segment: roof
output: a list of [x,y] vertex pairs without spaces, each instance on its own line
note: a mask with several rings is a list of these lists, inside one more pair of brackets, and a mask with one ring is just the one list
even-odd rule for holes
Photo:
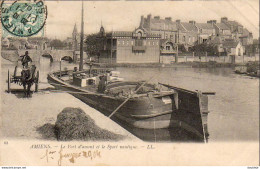
[[112,34],[114,36],[128,37],[132,37],[132,35],[133,33],[129,31],[113,31]]
[[[129,31],[113,31],[112,33],[113,37],[133,37],[133,32]],[[160,38],[161,36],[160,34],[148,33],[146,33],[146,37],[151,38]],[[110,32],[106,34],[108,37],[111,37],[111,32]]]
[[250,36],[250,33],[252,36],[252,33],[250,32],[245,28],[244,27],[243,32],[241,37],[246,37]]
[[195,23],[196,26],[201,29],[214,29],[213,25],[208,23]]
[[227,21],[228,24],[236,26],[242,26],[239,22],[235,21]]
[[222,23],[216,23],[216,26],[221,29],[224,30],[231,30],[229,28],[226,24]]
[[239,41],[229,40],[225,40],[227,41],[223,41],[223,47],[228,48],[236,48],[239,43]]
[[151,23],[150,26],[152,30],[160,30],[164,31],[162,30],[169,31],[177,31],[178,29],[182,31],[186,31],[185,30],[182,26],[178,26],[178,24],[179,23],[168,20],[162,19],[151,19]]
[[199,30],[197,28],[194,24],[190,23],[182,22],[181,25],[183,25],[183,26],[187,31],[191,31],[196,32]]

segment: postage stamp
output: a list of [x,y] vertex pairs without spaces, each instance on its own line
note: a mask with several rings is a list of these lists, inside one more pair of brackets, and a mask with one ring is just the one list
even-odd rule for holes
[[11,34],[15,36],[22,37],[28,37],[36,34],[41,31],[44,27],[47,16],[47,7],[42,0],[39,0],[35,1],[16,1],[12,2],[8,1],[2,1],[1,6],[1,12],[2,10],[1,18],[1,22],[4,29],[6,31]]

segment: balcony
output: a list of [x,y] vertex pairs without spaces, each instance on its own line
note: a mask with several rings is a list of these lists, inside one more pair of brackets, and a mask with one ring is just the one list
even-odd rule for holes
[[165,50],[161,50],[161,54],[174,54],[178,52],[175,50],[167,50],[163,49]]
[[146,50],[146,46],[133,46],[132,50],[133,48],[133,51],[145,51]]

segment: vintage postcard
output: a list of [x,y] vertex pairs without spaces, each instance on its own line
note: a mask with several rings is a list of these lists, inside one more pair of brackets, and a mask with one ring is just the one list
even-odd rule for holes
[[155,166],[259,166],[259,161],[259,4],[258,0],[160,1],[126,1],[10,0],[1,0],[1,121],[0,166]]

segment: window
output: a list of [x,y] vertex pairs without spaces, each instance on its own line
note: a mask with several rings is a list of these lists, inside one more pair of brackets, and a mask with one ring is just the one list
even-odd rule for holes
[[117,39],[113,39],[112,43],[113,41],[113,46],[116,46],[117,42]]
[[131,44],[134,45],[134,41],[131,41]]
[[122,42],[122,45],[124,45],[124,39]]
[[146,41],[143,41],[143,44],[146,45]]
[[154,41],[153,44],[154,45],[155,45]]
[[139,40],[142,36],[142,33],[139,31],[137,35],[137,37]]
[[137,39],[135,41],[135,46],[143,46],[143,40]]
[[187,41],[186,40],[185,36],[183,36],[183,42]]
[[129,41],[127,39],[126,44],[127,45],[129,45]]
[[118,41],[118,45],[120,45],[120,41]]
[[166,46],[166,50],[170,50],[170,46]]
[[150,41],[149,40],[148,45],[150,45]]

